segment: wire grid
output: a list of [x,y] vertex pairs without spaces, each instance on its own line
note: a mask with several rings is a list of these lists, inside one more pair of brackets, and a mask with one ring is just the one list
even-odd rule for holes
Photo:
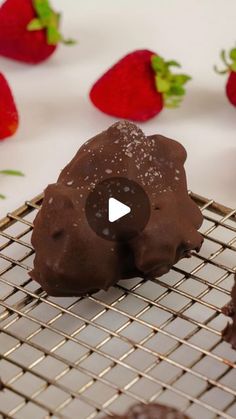
[[0,376],[4,385],[4,391],[0,392],[0,418],[76,418],[83,419],[102,418],[107,414],[124,413],[130,405],[138,401],[146,403],[154,401],[175,406],[195,418],[236,418],[236,351],[221,340],[221,332],[227,321],[220,308],[229,301],[233,280],[236,246],[236,212],[192,193],[192,197],[201,208],[204,218],[202,229],[205,239],[201,252],[190,259],[180,261],[171,271],[160,279],[146,282],[139,278],[120,282],[106,293],[102,291],[87,298],[51,298],[27,275],[32,266],[34,254],[30,241],[33,220],[44,198],[38,196],[0,221]]

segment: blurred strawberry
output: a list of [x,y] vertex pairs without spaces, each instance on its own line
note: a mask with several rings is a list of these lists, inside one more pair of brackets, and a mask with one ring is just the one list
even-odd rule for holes
[[67,44],[73,44],[73,40],[65,40],[60,33],[59,29],[60,25],[60,15],[53,10],[50,4],[49,0],[6,0],[0,8],[0,54],[9,58],[28,63],[35,64],[42,62],[52,55],[60,42]]
[[18,113],[14,100],[11,90],[4,76],[0,72],[0,141],[15,134],[19,124],[19,120]]
[[215,71],[219,74],[227,74],[228,76],[226,86],[226,94],[229,101],[232,105],[236,107],[236,48],[234,48],[230,50],[229,54],[229,58],[227,58],[227,55],[225,50],[221,50],[221,56],[222,60],[226,67],[226,68],[222,70],[218,70],[218,69],[215,65]]
[[117,117],[141,122],[149,119],[161,112],[164,106],[171,108],[177,107],[180,103],[185,93],[184,84],[192,78],[184,74],[173,74],[170,67],[180,67],[180,64],[175,61],[167,61],[153,52],[148,50],[136,50],[123,58],[112,67],[95,83],[90,92],[90,98],[95,106],[105,113]]

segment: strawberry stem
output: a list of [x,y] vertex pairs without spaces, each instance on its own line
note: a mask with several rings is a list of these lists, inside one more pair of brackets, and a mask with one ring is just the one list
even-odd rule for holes
[[231,49],[227,57],[227,54],[225,50],[222,50],[220,54],[221,60],[222,60],[224,65],[225,65],[225,68],[221,70],[219,70],[217,66],[214,66],[214,70],[219,74],[226,74],[232,71],[235,72],[236,72],[236,47],[232,49]]
[[60,28],[61,15],[55,12],[51,6],[49,0],[32,0],[33,4],[36,14],[36,18],[32,19],[27,26],[27,30],[31,31],[46,30],[47,41],[48,45],[56,46],[59,43],[63,43],[67,45],[74,45],[77,41],[70,39],[65,39],[60,32],[59,28]]
[[[3,169],[5,170],[0,170],[0,175],[16,176],[20,176],[22,177],[25,175],[20,171],[8,169]],[[0,199],[6,199],[6,196],[2,194],[0,194]]]
[[5,175],[15,176],[19,176],[23,177],[25,175],[20,171],[13,170],[9,169],[5,169],[7,170],[0,170],[0,174]]
[[173,60],[166,61],[161,57],[154,54],[151,58],[151,62],[152,68],[155,74],[155,80],[156,88],[158,92],[163,94],[164,102],[166,107],[171,108],[175,108],[179,106],[186,92],[184,85],[192,78],[185,74],[175,74],[171,72],[171,67],[176,67],[180,68],[181,66],[178,62]]

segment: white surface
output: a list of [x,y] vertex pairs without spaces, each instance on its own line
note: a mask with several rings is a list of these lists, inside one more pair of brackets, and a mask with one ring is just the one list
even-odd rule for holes
[[88,98],[89,89],[93,82],[114,62],[128,52],[140,48],[149,48],[168,58],[174,58],[181,62],[185,71],[193,76],[193,80],[188,87],[188,94],[181,108],[177,110],[166,110],[159,116],[141,126],[146,133],[159,133],[178,139],[188,150],[188,160],[186,166],[190,188],[197,193],[213,198],[230,206],[235,206],[236,158],[236,109],[229,105],[224,94],[225,79],[213,73],[212,67],[218,60],[219,50],[223,47],[228,49],[233,46],[236,38],[235,30],[236,0],[152,0],[121,0],[117,1],[105,0],[54,0],[55,7],[64,12],[63,33],[79,39],[79,44],[72,48],[61,46],[56,54],[47,62],[38,66],[28,66],[0,58],[0,69],[7,77],[14,91],[21,118],[20,128],[16,136],[0,144],[0,168],[11,168],[21,170],[26,174],[25,178],[0,178],[0,191],[8,196],[7,201],[0,201],[0,217],[42,191],[45,186],[56,179],[60,169],[71,159],[78,148],[85,140],[112,124],[116,120],[101,113],[93,107]]
[[131,208],[114,198],[110,198],[108,202],[108,216],[109,222],[113,222],[118,220],[131,212]]

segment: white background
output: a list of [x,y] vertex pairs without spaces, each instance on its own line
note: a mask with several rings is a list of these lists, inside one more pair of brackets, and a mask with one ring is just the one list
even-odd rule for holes
[[116,120],[101,113],[93,107],[88,98],[88,93],[92,84],[109,66],[128,52],[141,48],[151,49],[169,59],[174,58],[181,62],[185,71],[193,76],[193,81],[188,86],[188,94],[181,108],[177,110],[166,110],[159,116],[140,126],[147,133],[159,133],[178,139],[188,150],[188,160],[186,166],[190,188],[196,192],[230,206],[236,206],[236,109],[227,102],[224,92],[225,78],[214,74],[212,67],[214,63],[219,63],[218,55],[221,48],[229,49],[234,46],[236,39],[236,0],[65,0],[54,0],[55,7],[64,13],[63,26],[63,34],[79,39],[79,44],[74,47],[60,46],[57,53],[48,61],[38,66],[31,66],[0,58],[0,71],[4,73],[12,86],[19,109],[21,121],[19,130],[15,137],[0,143],[0,169],[10,168],[22,170],[25,174],[25,178],[0,177],[0,193],[7,194],[7,200],[0,202],[0,216],[22,204],[24,200],[29,199],[41,192],[48,183],[55,181],[61,168],[69,161],[82,143],[87,139],[112,124]]

